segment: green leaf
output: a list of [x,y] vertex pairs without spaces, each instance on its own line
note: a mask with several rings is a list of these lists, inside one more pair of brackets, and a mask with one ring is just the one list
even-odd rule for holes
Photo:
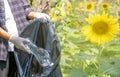
[[99,52],[98,48],[89,48],[90,51],[95,53],[98,54]]
[[74,69],[69,73],[68,77],[88,77],[88,76],[85,72],[84,73],[82,69]]
[[109,46],[120,45],[120,42],[118,40],[114,40],[114,41],[109,42],[104,45],[104,49],[105,48]]
[[107,73],[105,74],[109,74],[113,77],[120,77],[120,59],[116,58],[108,59],[107,57],[106,59],[102,59],[100,60],[101,66],[101,68],[100,68],[102,72]]
[[82,59],[92,60],[91,59],[95,57],[95,56],[90,54],[84,53],[78,53],[74,55],[75,58],[83,60]]

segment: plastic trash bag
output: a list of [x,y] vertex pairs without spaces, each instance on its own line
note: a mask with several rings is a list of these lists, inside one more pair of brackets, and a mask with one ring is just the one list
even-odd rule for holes
[[[35,20],[29,25],[24,30],[21,34],[20,36],[24,38],[26,38],[30,40],[33,44],[27,44],[28,49],[30,48],[32,54],[24,53],[20,50],[15,48],[15,51],[17,52],[14,53],[18,69],[15,73],[14,77],[62,77],[62,75],[61,70],[59,64],[61,55],[60,57],[60,53],[61,53],[60,47],[60,43],[54,28],[52,24],[48,21],[44,21],[43,19],[39,19]],[[36,45],[33,45],[34,44]],[[36,51],[38,52],[35,52]],[[43,59],[45,60],[42,60]]]

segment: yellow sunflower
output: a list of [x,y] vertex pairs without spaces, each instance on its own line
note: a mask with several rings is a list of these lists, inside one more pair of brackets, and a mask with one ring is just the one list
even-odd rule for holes
[[113,40],[113,39],[118,32],[119,30],[119,26],[117,22],[117,19],[112,16],[113,15],[109,16],[107,15],[109,14],[102,13],[104,14],[99,15],[101,14],[96,14],[91,16],[87,18],[86,17],[86,21],[87,21],[89,25],[87,26],[85,26],[81,29],[83,29],[83,34],[85,35],[86,39],[91,41],[92,43],[96,43],[100,45],[104,44],[112,40]]
[[109,4],[107,2],[103,2],[101,5],[102,10],[108,10],[109,6]]
[[72,8],[72,6],[70,2],[68,2],[67,5],[67,10],[69,10],[69,12]]
[[87,12],[91,12],[94,8],[94,3],[92,2],[87,2],[85,5],[85,9]]

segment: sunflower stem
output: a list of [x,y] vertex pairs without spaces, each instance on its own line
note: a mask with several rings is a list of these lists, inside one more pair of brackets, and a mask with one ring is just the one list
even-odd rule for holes
[[101,57],[102,56],[102,52],[103,50],[102,45],[100,45],[98,46],[99,52],[98,56]]

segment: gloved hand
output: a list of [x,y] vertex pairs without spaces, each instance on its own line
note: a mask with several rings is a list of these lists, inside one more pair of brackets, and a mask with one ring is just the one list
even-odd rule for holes
[[45,14],[46,13],[35,12],[34,17],[37,18],[42,18],[46,20],[49,20],[50,19],[49,15]]
[[15,46],[15,47],[19,49],[27,52],[30,53],[30,51],[28,51],[24,44],[29,42],[30,41],[21,37],[13,36],[11,35],[9,39],[9,41],[13,43]]

